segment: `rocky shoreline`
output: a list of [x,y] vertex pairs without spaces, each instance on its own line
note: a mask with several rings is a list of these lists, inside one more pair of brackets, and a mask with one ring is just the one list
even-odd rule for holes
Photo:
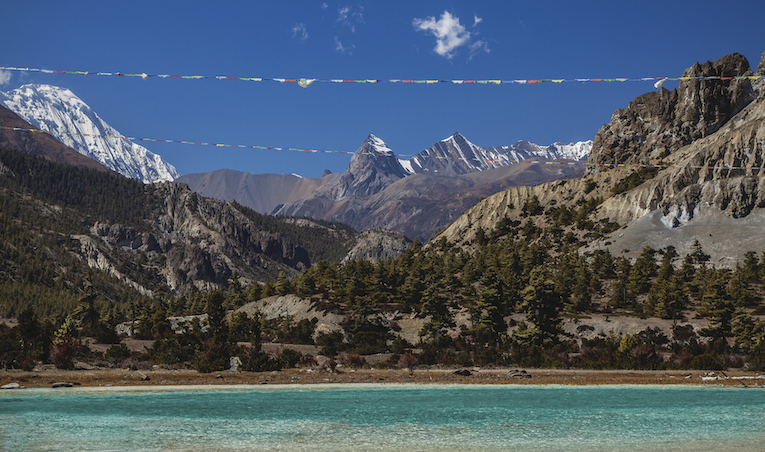
[[162,369],[146,370],[112,369],[25,371],[13,370],[0,370],[0,386],[12,386],[20,388],[87,387],[215,385],[322,384],[388,383],[439,384],[503,384],[526,385],[603,385],[636,384],[765,387],[765,374],[741,371],[718,372],[694,371],[593,370],[482,368],[424,368],[411,371],[404,369],[368,369],[343,369],[334,371],[311,369],[292,369],[270,372],[234,372],[200,373],[193,370],[166,370]]

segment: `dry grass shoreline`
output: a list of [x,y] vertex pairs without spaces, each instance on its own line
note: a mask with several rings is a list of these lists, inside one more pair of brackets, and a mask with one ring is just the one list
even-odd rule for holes
[[692,385],[712,386],[765,387],[765,375],[742,371],[715,372],[714,376],[704,371],[587,370],[555,369],[526,369],[524,373],[510,368],[468,368],[470,375],[455,374],[454,369],[427,368],[410,371],[399,369],[343,369],[338,372],[312,369],[292,369],[270,372],[233,372],[201,373],[191,370],[147,370],[113,369],[25,371],[13,370],[0,370],[0,386],[12,383],[28,388],[48,388],[57,383],[66,382],[80,387],[135,386],[231,385],[296,384],[352,384],[356,383],[473,384],[554,385]]

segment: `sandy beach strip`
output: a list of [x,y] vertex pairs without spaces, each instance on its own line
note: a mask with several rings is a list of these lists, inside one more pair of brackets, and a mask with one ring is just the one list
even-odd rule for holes
[[0,386],[14,383],[27,388],[49,388],[58,383],[70,383],[76,387],[143,386],[226,385],[291,385],[352,384],[356,383],[475,384],[558,385],[612,385],[635,384],[664,385],[691,385],[765,387],[765,375],[752,372],[740,371],[711,372],[703,371],[595,370],[548,369],[472,368],[419,368],[411,372],[405,369],[346,369],[333,372],[315,369],[289,369],[271,372],[233,372],[229,371],[202,373],[192,370],[166,370],[162,369],[144,370],[116,369],[66,370],[49,369],[38,371],[0,370]]

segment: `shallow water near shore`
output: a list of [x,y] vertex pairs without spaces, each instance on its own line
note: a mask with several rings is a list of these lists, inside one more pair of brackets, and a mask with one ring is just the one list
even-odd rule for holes
[[0,450],[60,451],[65,450],[99,451],[304,450],[490,450],[533,451],[549,450],[596,451],[627,450],[762,450],[765,439],[765,389],[649,386],[597,386],[355,385],[289,386],[183,387],[155,387],[150,389],[98,388],[30,389],[0,393]]

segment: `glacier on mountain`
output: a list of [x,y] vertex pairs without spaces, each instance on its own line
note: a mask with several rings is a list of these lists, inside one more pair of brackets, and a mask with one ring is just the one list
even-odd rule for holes
[[147,149],[122,137],[120,133],[101,119],[89,106],[68,89],[49,85],[28,84],[5,93],[0,92],[0,101],[26,121],[39,129],[48,131],[62,143],[99,162],[122,175],[150,183],[165,181],[171,181],[180,176],[175,167]]

